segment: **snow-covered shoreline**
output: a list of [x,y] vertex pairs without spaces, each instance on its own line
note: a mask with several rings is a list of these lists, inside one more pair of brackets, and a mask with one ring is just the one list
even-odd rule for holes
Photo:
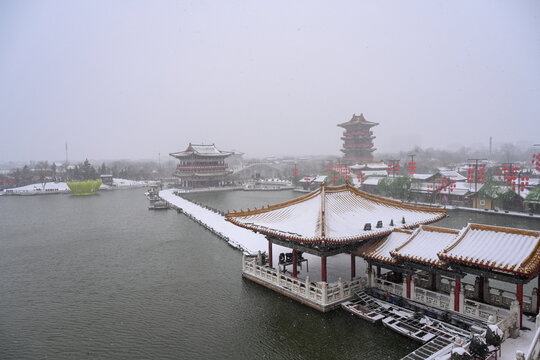
[[[37,183],[15,188],[6,189],[0,192],[1,195],[33,195],[56,194],[72,193],[66,182],[48,182],[46,183]],[[150,182],[146,181],[139,181],[115,178],[113,180],[113,186],[102,184],[99,190],[107,190],[124,189],[145,187],[149,185]]]

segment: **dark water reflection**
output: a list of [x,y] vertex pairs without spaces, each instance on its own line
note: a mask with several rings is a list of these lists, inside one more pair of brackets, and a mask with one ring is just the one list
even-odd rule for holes
[[[398,359],[414,349],[417,345],[379,326],[368,324],[341,311],[322,314],[241,278],[241,253],[175,211],[155,212],[147,210],[147,202],[141,189],[109,192],[90,197],[77,197],[66,195],[0,198],[0,359],[223,359],[252,358],[288,359],[333,358]],[[251,193],[231,192],[197,195],[215,206],[230,209],[283,201],[293,193]]]

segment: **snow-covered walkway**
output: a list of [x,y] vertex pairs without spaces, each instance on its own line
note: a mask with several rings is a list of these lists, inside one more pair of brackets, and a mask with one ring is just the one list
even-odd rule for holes
[[[255,254],[259,251],[264,252],[268,252],[268,242],[264,235],[255,233],[251,231],[237,226],[225,220],[224,216],[206,208],[202,207],[174,194],[176,190],[172,189],[160,191],[159,196],[176,207],[182,209],[184,213],[225,240],[232,246],[241,250],[246,254]],[[338,254],[328,258],[327,269],[327,276],[328,282],[335,282],[340,278],[347,279],[350,273],[350,255],[346,254]],[[309,267],[302,266],[299,270],[299,277],[303,278],[308,275],[312,281],[319,281],[321,278],[321,262],[319,257],[306,253],[302,256],[309,260]],[[277,260],[280,253],[290,252],[291,249],[273,243],[273,250],[274,258],[273,265],[277,267]],[[365,261],[357,261],[357,274],[364,274],[366,267]]]
[[211,210],[199,206],[181,197],[174,194],[174,189],[160,191],[159,196],[168,202],[181,209],[186,214],[202,224],[227,241],[234,247],[238,248],[247,254],[254,254],[259,251],[265,251],[268,247],[268,243],[264,235],[258,234],[246,229],[237,226],[225,220],[224,216]]

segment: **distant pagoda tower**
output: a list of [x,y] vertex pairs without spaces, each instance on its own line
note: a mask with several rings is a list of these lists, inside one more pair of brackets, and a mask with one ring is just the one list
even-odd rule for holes
[[189,189],[196,188],[203,188],[224,186],[226,177],[232,173],[224,159],[235,153],[218,150],[214,144],[210,145],[196,145],[190,143],[187,149],[181,152],[171,153],[169,155],[176,158],[180,161],[177,167],[174,175],[180,179],[181,187]]
[[336,125],[345,129],[341,138],[344,142],[343,147],[341,150],[344,154],[343,159],[343,164],[353,165],[359,163],[368,163],[373,161],[373,157],[372,152],[376,150],[373,143],[374,136],[372,131],[370,131],[371,127],[378,125],[378,123],[366,121],[363,114],[357,115],[353,114],[352,119],[347,122]]

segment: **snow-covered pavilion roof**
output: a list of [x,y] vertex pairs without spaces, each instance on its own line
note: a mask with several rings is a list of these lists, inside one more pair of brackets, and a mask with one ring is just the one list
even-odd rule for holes
[[215,144],[207,145],[198,145],[190,143],[188,147],[185,151],[173,153],[169,155],[177,158],[187,157],[186,156],[196,155],[208,157],[215,157],[215,156],[219,157],[228,156],[233,154],[233,152],[222,151],[216,148]]
[[395,258],[430,265],[442,266],[443,264],[437,255],[440,251],[454,242],[460,231],[451,229],[431,226],[420,226],[406,242],[401,246],[390,252],[391,255]]
[[376,242],[377,243],[372,244],[362,252],[362,256],[366,259],[370,259],[392,264],[396,262],[396,259],[389,253],[402,246],[410,237],[413,232],[412,230],[395,229],[392,233],[383,239]]
[[342,127],[346,127],[348,126],[357,124],[368,125],[372,126],[379,125],[379,123],[371,122],[366,120],[362,112],[360,115],[353,114],[352,119],[347,122],[339,124],[336,126]]
[[535,231],[477,224],[469,224],[461,233],[455,242],[439,253],[439,258],[446,261],[520,275],[531,276],[535,275],[540,265],[540,231]]
[[[394,228],[412,228],[422,224],[432,223],[446,216],[446,210],[442,208],[427,207],[409,204],[369,194],[359,190],[348,184],[333,187],[323,185],[319,189],[298,198],[282,203],[257,209],[237,212],[228,212],[227,220],[237,225],[257,232],[298,242],[315,243],[323,242],[332,243],[347,243],[385,235],[391,233]],[[371,224],[371,230],[364,230],[366,222]],[[377,227],[378,221],[382,223],[381,227]]]

